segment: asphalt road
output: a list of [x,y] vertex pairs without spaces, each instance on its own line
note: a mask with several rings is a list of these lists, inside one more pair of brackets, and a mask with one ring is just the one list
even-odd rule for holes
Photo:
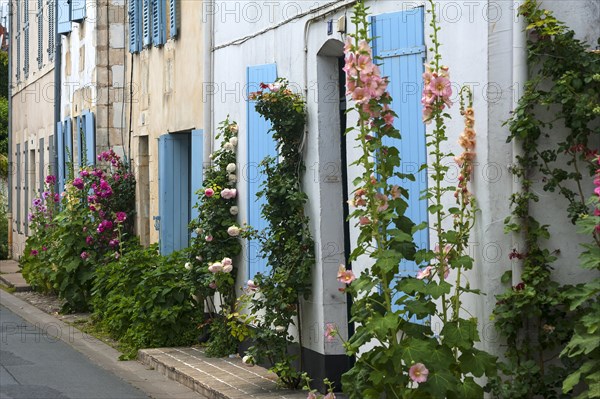
[[86,357],[62,341],[47,334],[46,331],[54,326],[35,326],[27,322],[3,306],[0,306],[0,399],[135,399],[148,398],[144,393],[107,371],[94,364]]

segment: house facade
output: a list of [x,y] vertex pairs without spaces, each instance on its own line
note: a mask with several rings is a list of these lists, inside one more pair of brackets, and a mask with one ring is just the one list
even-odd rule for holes
[[23,252],[28,231],[28,215],[32,199],[44,192],[44,179],[49,174],[56,174],[58,182],[56,189],[61,192],[68,176],[68,165],[72,163],[76,168],[84,163],[94,164],[97,153],[112,148],[124,155],[123,141],[125,125],[124,105],[125,99],[126,11],[123,3],[106,0],[18,0],[9,2],[9,13],[13,30],[11,35],[10,128],[9,159],[12,169],[9,183],[11,194],[10,219],[12,238],[12,258],[18,258]]

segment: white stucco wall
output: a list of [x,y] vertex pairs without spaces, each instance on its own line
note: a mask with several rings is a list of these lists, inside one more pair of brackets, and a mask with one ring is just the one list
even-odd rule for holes
[[[327,35],[326,20],[336,20],[343,15],[352,16],[351,8],[334,12],[307,25],[310,15],[295,20],[253,37],[246,36],[281,23],[281,19],[265,17],[279,14],[261,2],[263,19],[249,18],[242,1],[237,10],[231,5],[228,14],[215,13],[215,84],[219,90],[214,99],[214,121],[221,121],[228,115],[240,124],[239,163],[244,166],[247,149],[245,87],[247,66],[276,63],[278,76],[287,78],[299,91],[307,87],[308,131],[305,159],[307,170],[304,180],[304,188],[309,198],[307,209],[316,246],[317,261],[313,275],[314,293],[304,307],[304,345],[320,353],[343,354],[341,344],[323,342],[323,330],[325,323],[347,324],[345,295],[339,293],[335,273],[339,264],[344,262],[342,223],[336,218],[342,210],[338,191],[331,188],[341,176],[340,169],[328,169],[327,152],[322,149],[333,140],[332,132],[319,128],[327,125],[328,116],[319,109],[320,96],[324,95],[321,78],[327,76],[327,67],[317,62],[317,54],[327,40],[344,38],[339,34]],[[484,1],[436,2],[441,35],[443,63],[450,66],[456,104],[452,109],[453,119],[448,122],[448,149],[457,154],[461,152],[456,140],[463,129],[463,121],[458,111],[458,87],[468,83],[474,90],[477,139],[477,162],[472,183],[473,191],[478,201],[477,226],[472,232],[470,251],[477,264],[466,276],[472,288],[479,288],[488,295],[465,297],[465,309],[478,318],[484,347],[491,350],[498,349],[499,341],[489,317],[495,303],[494,296],[506,289],[500,282],[501,275],[512,267],[508,255],[514,246],[511,236],[504,234],[503,220],[510,213],[509,202],[513,186],[508,167],[512,160],[512,147],[505,142],[509,130],[501,124],[509,117],[512,104],[512,55],[513,2]],[[581,280],[584,274],[576,266],[577,243],[574,239],[565,244],[564,237],[575,237],[574,226],[555,220],[564,207],[561,201],[547,195],[541,201],[542,208],[547,204],[553,212],[543,212],[548,222],[552,222],[554,238],[548,245],[563,245],[561,262],[567,265],[555,274],[561,281],[572,282]],[[577,8],[553,0],[549,6],[557,10],[557,15],[579,30],[578,35],[594,42],[598,36],[598,6],[594,2],[581,0]],[[368,1],[372,15],[400,11],[423,5],[423,1]],[[247,188],[243,182],[239,185],[241,222],[247,221]],[[352,265],[356,273],[369,265],[368,260],[360,259]],[[348,162],[353,161],[359,155],[348,140]],[[349,182],[361,172],[355,167],[349,167]],[[429,14],[426,14],[426,41],[430,40]],[[449,172],[446,184],[456,184],[456,175]],[[277,3],[279,9],[292,9],[284,0]],[[339,156],[339,144],[331,143],[331,151]],[[246,281],[245,268],[241,268],[238,281]],[[358,232],[354,227],[351,231],[351,240],[355,243]],[[304,68],[305,47],[308,61],[305,81]],[[454,198],[449,196],[446,203],[453,204]],[[349,116],[348,126],[352,125],[353,116]],[[436,243],[432,235],[431,247]]]

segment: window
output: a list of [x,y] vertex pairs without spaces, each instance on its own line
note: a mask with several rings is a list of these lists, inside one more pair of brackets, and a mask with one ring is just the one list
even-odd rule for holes
[[[76,118],[76,132],[79,161],[79,165],[83,166],[83,160],[86,159],[86,165],[94,165],[96,156],[95,145],[95,125],[94,114],[89,111],[85,111],[84,113]],[[84,154],[84,148],[85,150],[85,157]]]
[[82,22],[86,16],[86,0],[56,0],[58,3],[58,33],[66,35],[70,33],[72,29],[71,22]]
[[[143,49],[148,48],[152,46],[157,47],[164,45],[167,39],[167,24],[168,22],[169,38],[174,39],[179,35],[179,0],[133,0],[129,0],[128,8],[129,22],[129,51],[132,53],[137,53]],[[169,5],[167,11],[167,1]]]

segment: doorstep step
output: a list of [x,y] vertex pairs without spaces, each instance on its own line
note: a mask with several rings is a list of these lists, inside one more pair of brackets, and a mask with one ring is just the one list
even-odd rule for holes
[[138,352],[138,360],[142,363],[153,368],[169,378],[178,382],[211,399],[273,398],[286,399],[306,399],[307,392],[285,390],[279,389],[276,384],[276,376],[267,370],[257,366],[251,367],[245,366],[239,358],[208,358],[201,348],[163,348],[161,349],[143,349]]

